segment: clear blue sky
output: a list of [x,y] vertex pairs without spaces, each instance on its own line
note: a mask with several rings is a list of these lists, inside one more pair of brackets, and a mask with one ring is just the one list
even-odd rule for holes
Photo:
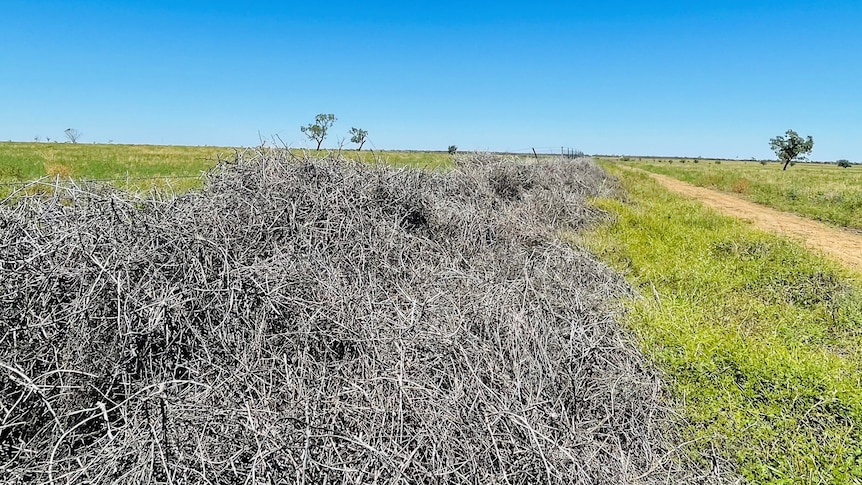
[[319,113],[333,113],[339,118],[324,146],[333,146],[353,125],[368,130],[370,144],[380,149],[444,149],[452,143],[464,150],[522,150],[568,146],[591,153],[772,158],[767,139],[791,128],[815,138],[814,160],[862,159],[862,1],[731,0],[543,2],[361,1],[41,1],[3,1],[0,42],[0,140],[63,139],[63,129],[73,127],[84,133],[82,142],[235,145],[254,145],[276,134],[293,147],[309,145],[298,128]]

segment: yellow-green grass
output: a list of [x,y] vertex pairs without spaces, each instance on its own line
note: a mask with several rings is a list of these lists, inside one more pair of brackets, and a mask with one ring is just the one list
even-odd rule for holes
[[722,216],[696,202],[671,194],[643,174],[623,171],[606,164],[621,179],[627,195],[618,199],[596,199],[595,204],[612,215],[612,222],[573,238],[621,272],[643,296],[626,302],[625,322],[644,351],[666,377],[671,393],[684,411],[683,439],[694,440],[695,450],[717,450],[738,465],[738,471],[753,483],[862,483],[862,278],[788,240],[757,231],[746,223]]
[[[169,189],[178,193],[200,187],[202,183],[201,174],[215,165],[219,159],[232,158],[235,153],[235,148],[225,147],[96,144],[0,142],[0,197],[7,195],[23,183],[44,177],[70,178],[76,180],[105,180],[115,186],[132,191],[144,191],[154,188]],[[345,157],[368,162],[379,161],[397,166],[409,166],[436,169],[451,165],[451,157],[445,152],[397,151],[384,151],[380,152],[346,150],[339,152]],[[291,150],[298,156],[308,153],[312,156],[323,156],[333,154],[332,150],[311,151]]]
[[[337,151],[329,150],[324,150],[318,151],[312,150],[307,152],[313,156],[325,156],[336,152],[349,159],[357,160],[369,163],[380,162],[392,165],[398,167],[409,167],[433,169],[444,169],[452,166],[452,158],[447,152],[431,151],[376,151],[364,150],[360,151],[350,150]],[[294,150],[294,153],[300,154],[300,150]]]
[[862,166],[856,165],[844,169],[834,164],[799,163],[782,172],[782,165],[776,162],[766,163],[727,161],[717,164],[710,160],[680,159],[641,159],[623,162],[652,172],[667,175],[697,185],[737,194],[749,200],[781,210],[787,211],[842,227],[862,230]]
[[110,180],[114,185],[132,190],[146,189],[152,187],[169,186],[180,191],[200,186],[200,174],[214,165],[220,156],[224,157],[233,156],[233,148],[214,147],[99,144],[43,143],[8,143],[0,143],[0,183],[25,182],[44,177],[71,178],[77,180]]

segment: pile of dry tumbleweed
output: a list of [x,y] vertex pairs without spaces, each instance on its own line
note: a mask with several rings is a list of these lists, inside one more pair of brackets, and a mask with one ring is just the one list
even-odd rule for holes
[[25,197],[0,209],[0,482],[413,483],[659,482],[684,476],[663,437],[659,382],[627,342],[605,308],[608,297],[625,290],[616,277],[586,254],[559,242],[555,229],[577,227],[596,216],[582,201],[607,183],[604,174],[588,160],[527,164],[476,156],[447,173],[369,166],[341,160],[299,160],[285,150],[243,153],[209,173],[204,190],[177,197],[138,197],[104,188],[54,187],[53,196]]

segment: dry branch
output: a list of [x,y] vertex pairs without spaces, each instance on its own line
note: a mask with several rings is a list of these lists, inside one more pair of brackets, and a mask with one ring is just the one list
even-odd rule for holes
[[583,202],[613,183],[587,160],[526,164],[484,156],[461,157],[455,171],[443,173],[365,165],[337,159],[298,159],[285,150],[247,151],[209,172],[204,190],[180,196],[134,196],[104,187],[39,183],[46,195],[23,196],[0,207],[0,481],[7,483],[369,483],[630,483],[705,481],[668,454],[672,450],[660,382],[613,321],[607,302],[628,290],[620,279],[592,257],[557,240],[558,229],[579,227],[600,215]]

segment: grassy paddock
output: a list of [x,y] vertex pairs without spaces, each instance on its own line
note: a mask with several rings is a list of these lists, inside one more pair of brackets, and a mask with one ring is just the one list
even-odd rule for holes
[[[228,157],[233,155],[234,149],[226,147],[201,147],[179,146],[94,144],[43,143],[8,143],[0,143],[0,183],[11,183],[24,182],[48,176],[80,180],[85,179],[112,180],[114,185],[131,190],[145,190],[155,187],[168,187],[181,192],[200,186],[200,174],[215,165],[219,156]],[[12,188],[6,185],[0,193],[7,192]]]
[[858,275],[851,275],[791,241],[759,232],[742,222],[721,216],[696,202],[671,194],[643,174],[623,172],[610,166],[628,192],[627,200],[598,199],[595,205],[613,214],[614,222],[576,237],[578,243],[586,246],[627,277],[644,297],[631,301],[626,320],[646,353],[666,375],[674,397],[682,404],[688,424],[684,434],[702,449],[718,449],[737,463],[741,472],[754,483],[862,483],[862,284]]
[[716,165],[715,160],[702,160],[695,164],[692,158],[682,163],[682,159],[641,159],[624,162],[649,171],[666,175],[697,185],[737,194],[751,201],[839,226],[862,230],[862,165],[849,168],[841,168],[836,165],[802,163],[783,171],[777,162],[770,162],[765,165],[753,162],[726,161]]
[[[180,193],[201,186],[200,174],[214,166],[219,158],[231,158],[234,154],[235,148],[222,147],[138,145],[0,142],[0,184],[25,182],[48,176],[81,180],[87,179],[112,180],[115,186],[135,191],[148,190],[152,188],[169,188]],[[370,162],[377,160],[396,166],[424,167],[435,169],[448,166],[452,158],[445,152],[395,151],[361,151],[346,150],[341,152],[345,157]],[[328,150],[314,151],[297,150],[291,150],[298,156],[307,153],[313,156],[324,156],[333,152]],[[9,193],[15,186],[0,185],[0,196]]]

